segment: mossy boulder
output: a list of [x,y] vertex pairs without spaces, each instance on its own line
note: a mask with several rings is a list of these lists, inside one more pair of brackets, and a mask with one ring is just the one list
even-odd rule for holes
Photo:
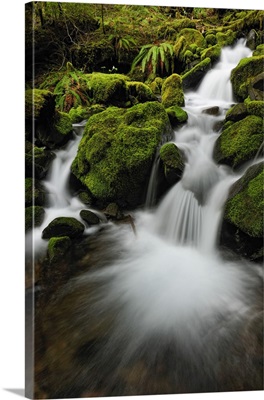
[[253,56],[264,56],[264,44],[261,44],[257,46],[253,53]]
[[223,225],[221,233],[221,243],[231,248],[240,255],[253,260],[258,260],[263,253],[263,212],[264,200],[263,185],[264,179],[263,162],[249,168],[246,172],[230,189],[228,198],[225,205]]
[[263,118],[264,114],[264,101],[248,101],[246,104],[246,106],[248,114],[255,115],[260,117]]
[[211,46],[209,45],[213,46],[217,44],[217,40],[215,34],[211,33],[210,33],[206,35],[205,38],[208,46]]
[[262,118],[252,115],[250,115],[245,118],[235,123],[223,130],[223,131],[217,140],[214,149],[214,158],[216,162],[223,163],[235,168],[248,161],[255,156],[263,141],[263,130],[264,130]]
[[190,70],[183,75],[182,78],[183,87],[185,90],[191,88],[195,88],[200,82],[205,75],[211,68],[211,59],[207,57],[202,61],[196,65]]
[[36,179],[43,179],[46,175],[51,163],[55,159],[55,154],[45,148],[40,148],[36,146],[29,142],[26,142],[26,146],[25,151],[26,149],[25,160],[25,173],[26,177],[31,177],[34,175]]
[[176,126],[180,124],[184,123],[188,120],[188,116],[187,112],[180,107],[176,106],[172,106],[166,109],[166,111],[167,113],[172,126]]
[[71,109],[68,114],[70,118],[72,124],[78,123],[82,121],[87,119],[87,120],[93,115],[103,111],[107,108],[106,107],[98,104],[90,106],[89,107],[79,106],[76,108],[71,108]]
[[89,78],[91,93],[92,100],[94,104],[101,104],[118,106],[122,106],[128,100],[128,96],[126,82],[129,78],[124,75],[118,74],[110,74],[96,73],[92,73]]
[[45,215],[45,211],[43,207],[39,206],[30,206],[25,208],[25,231],[27,232],[33,228],[33,227],[37,227],[42,225]]
[[137,102],[141,103],[149,101],[156,101],[157,99],[150,88],[145,84],[141,82],[136,82],[132,81],[134,82],[127,82],[128,94],[133,99]]
[[219,59],[221,55],[221,46],[217,44],[215,45],[210,47],[206,49],[201,52],[201,59],[202,61],[207,58],[210,58],[211,62],[213,63],[219,60]]
[[234,93],[236,97],[239,101],[243,101],[248,97],[249,87],[252,79],[263,72],[264,56],[254,56],[247,58],[243,58],[236,67],[232,70],[231,75],[231,81]]
[[[251,79],[248,86],[248,92],[250,100],[263,101],[264,101],[264,71],[262,72]],[[263,67],[264,69],[264,65],[263,63]]]
[[248,111],[247,106],[243,103],[238,103],[233,106],[227,111],[225,121],[231,121],[235,122],[239,121],[243,119],[249,114]]
[[256,47],[258,39],[258,35],[255,29],[251,29],[247,36],[246,46],[250,48],[252,51],[256,49]]
[[182,156],[180,151],[174,143],[166,143],[161,147],[160,152],[160,158],[164,175],[167,182],[170,186],[176,183],[181,178],[184,168],[184,164]]
[[105,111],[90,118],[86,125],[82,139],[79,145],[78,153],[72,165],[72,172],[88,189],[95,200],[104,204],[114,201],[120,206],[127,206],[134,207],[143,200],[144,188],[148,180],[154,155],[163,135],[171,133],[171,128],[167,114],[163,106],[158,102],[148,102],[139,104],[127,109],[122,109],[114,107],[110,107]]
[[162,103],[166,109],[172,106],[177,106],[182,107],[185,105],[184,96],[182,85],[182,78],[177,74],[172,74],[165,80],[162,86],[161,97],[162,95]]
[[43,125],[43,124],[39,125],[36,132],[36,136],[39,142],[44,146],[50,149],[53,149],[61,146],[68,142],[68,141],[72,136],[72,123],[70,118],[68,114],[63,112],[55,111],[54,115],[49,117],[49,122]]
[[96,225],[100,223],[100,220],[98,216],[93,212],[89,210],[81,210],[80,213],[80,217],[89,225]]
[[25,205],[26,207],[34,205],[41,206],[45,205],[46,199],[46,195],[44,187],[41,182],[37,180],[33,180],[32,178],[26,178],[25,181]]
[[70,217],[59,217],[51,221],[47,227],[43,230],[42,235],[43,239],[49,239],[52,237],[59,237],[68,236],[71,238],[75,238],[80,236],[83,234],[85,227],[82,223],[74,218]]
[[63,237],[51,237],[48,244],[48,253],[49,261],[53,263],[53,262],[57,262],[64,259],[66,254],[70,248],[72,243],[70,237],[66,236],[61,236]]
[[235,42],[237,35],[236,31],[234,31],[230,29],[226,32],[217,32],[216,35],[217,43],[220,47],[229,46],[233,44]]

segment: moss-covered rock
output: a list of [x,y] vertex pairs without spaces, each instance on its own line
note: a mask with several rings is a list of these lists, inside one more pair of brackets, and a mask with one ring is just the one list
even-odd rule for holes
[[90,74],[90,82],[91,92],[93,103],[104,104],[109,105],[120,106],[124,104],[128,99],[127,89],[126,82],[129,78],[124,75],[118,74],[111,74],[95,73]]
[[136,82],[132,81],[134,82],[127,82],[128,94],[130,96],[138,102],[141,103],[149,101],[156,101],[157,99],[150,88],[145,84],[141,82]]
[[157,147],[161,140],[163,134],[170,132],[171,128],[167,114],[163,106],[157,102],[147,102],[133,106],[129,109],[120,109],[112,107],[101,113],[93,116],[89,119],[79,146],[78,153],[72,165],[72,170],[76,177],[85,185],[96,200],[105,204],[113,201],[122,206],[126,205],[135,206],[141,203],[145,185],[148,179],[153,158]]
[[249,168],[243,176],[231,187],[225,207],[223,225],[221,235],[221,241],[225,246],[229,247],[240,255],[257,261],[263,257],[263,211],[264,201],[263,184],[264,180],[263,163],[260,163]]
[[49,125],[48,120],[53,117],[55,110],[55,96],[51,92],[47,90],[33,89],[27,89],[25,92],[25,126],[28,133],[28,139],[33,141],[33,132],[35,134],[39,126],[44,125],[47,129]]
[[71,239],[67,236],[64,236],[60,237],[51,237],[48,244],[48,253],[49,261],[53,263],[53,262],[57,262],[64,259],[67,252],[70,249],[71,245]]
[[185,73],[182,77],[183,87],[185,90],[191,88],[195,88],[200,82],[204,76],[211,68],[211,59],[209,58],[205,58],[205,59],[196,65],[189,71]]
[[221,49],[220,45],[216,44],[216,45],[210,47],[206,49],[201,52],[201,59],[202,61],[207,58],[210,58],[212,63],[218,61],[221,55]]
[[264,56],[264,44],[261,44],[257,46],[253,53],[253,56]]
[[208,47],[209,45],[213,46],[217,44],[217,40],[215,34],[210,33],[206,35],[205,37]]
[[[251,79],[250,80],[248,87],[248,92],[250,100],[260,101],[264,101],[264,71],[262,72]],[[263,66],[264,68],[264,63]]]
[[97,113],[104,111],[106,108],[105,106],[96,104],[89,107],[79,106],[76,108],[71,108],[71,109],[68,114],[71,120],[72,124],[81,122],[82,121],[87,119],[87,121],[90,117],[91,116]]
[[249,101],[246,103],[246,107],[248,114],[259,116],[259,117],[263,118],[264,114],[264,101]]
[[49,225],[43,230],[42,235],[43,239],[49,239],[52,237],[59,237],[68,236],[71,238],[80,237],[83,233],[85,228],[83,224],[74,218],[70,217],[57,217],[59,218],[55,218],[51,223],[50,221]]
[[246,46],[249,47],[252,51],[256,49],[258,39],[258,35],[255,29],[251,29],[247,36]]
[[172,106],[177,106],[182,107],[185,105],[184,96],[182,85],[182,78],[177,74],[172,74],[165,80],[162,86],[161,97],[162,95],[162,103],[166,109]]
[[236,31],[230,30],[226,31],[228,32],[217,32],[216,35],[217,43],[220,47],[229,46],[233,44],[235,42],[237,35]]
[[250,115],[239,121],[234,123],[223,131],[217,140],[214,149],[214,158],[217,162],[227,164],[235,168],[254,157],[262,143],[263,139],[263,121],[261,117]]
[[248,112],[247,106],[243,103],[238,103],[233,106],[227,111],[225,121],[231,121],[236,122],[243,119],[249,114],[252,114]]
[[160,152],[160,159],[162,163],[162,166],[165,178],[170,186],[174,184],[181,178],[184,168],[184,164],[182,156],[178,148],[177,147],[174,143],[166,143],[161,147]]
[[49,126],[41,125],[37,128],[36,136],[39,142],[50,149],[54,149],[63,145],[72,137],[72,123],[70,118],[68,114],[63,112],[55,111],[54,116],[49,118]]
[[31,207],[26,207],[25,212],[25,227],[26,233],[34,227],[37,227],[41,225],[44,219],[45,213],[45,211],[43,207],[39,206],[29,206]]
[[80,213],[81,218],[90,225],[95,225],[99,224],[100,220],[98,216],[93,212],[89,210],[81,210]]
[[41,206],[45,204],[46,199],[46,195],[44,187],[41,183],[41,182],[37,180],[33,180],[32,178],[26,178],[25,181],[25,205],[26,207],[34,205]]
[[187,112],[180,107],[176,106],[172,106],[168,108],[167,107],[166,111],[168,115],[172,126],[175,126],[184,123],[188,120],[188,116]]
[[164,81],[161,77],[157,77],[153,80],[155,81],[149,82],[151,83],[146,82],[149,86],[152,91],[155,95],[159,95],[161,94],[162,86]]
[[263,72],[263,68],[264,56],[254,56],[252,57],[242,59],[236,67],[232,70],[231,75],[231,81],[233,88],[234,93],[238,100],[241,101],[247,99],[249,86],[252,79],[259,74]]
[[93,201],[92,195],[85,191],[83,191],[78,194],[79,199],[86,205],[90,205],[94,202]]

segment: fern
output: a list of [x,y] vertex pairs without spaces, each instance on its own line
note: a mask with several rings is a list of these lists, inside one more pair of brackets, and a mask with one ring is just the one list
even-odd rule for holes
[[152,45],[150,44],[142,46],[142,47],[139,53],[135,58],[132,63],[131,72],[135,69],[135,67],[141,63],[141,69],[143,73],[147,70],[148,71],[148,75],[152,73],[156,76],[159,72],[162,76],[164,73],[164,65],[165,67],[165,72],[168,74],[174,72],[174,55],[173,46],[169,43],[164,42],[158,45]]

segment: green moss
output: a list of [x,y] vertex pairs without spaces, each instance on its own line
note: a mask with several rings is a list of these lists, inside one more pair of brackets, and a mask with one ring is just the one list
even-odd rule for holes
[[67,236],[72,237],[72,238],[81,236],[84,231],[85,228],[83,224],[74,218],[70,217],[59,217],[51,221],[47,227],[43,230],[42,235],[43,239],[49,239],[52,237],[60,237]]
[[206,42],[204,37],[203,36],[198,30],[189,28],[185,28],[181,30],[179,34],[179,38],[183,36],[185,39],[188,46],[192,44],[196,44],[199,47],[203,48],[206,46]]
[[139,103],[150,101],[155,101],[156,99],[151,89],[145,84],[141,82],[127,82],[128,94],[136,99]]
[[165,109],[157,102],[147,102],[142,104],[138,104],[128,109],[122,109],[111,107],[99,114],[93,116],[89,119],[79,146],[78,153],[72,165],[72,171],[89,190],[94,198],[106,202],[114,201],[120,203],[124,201],[131,204],[139,200],[140,195],[146,182],[154,154],[164,132],[168,129],[169,121]]
[[216,35],[217,43],[220,47],[229,46],[233,44],[235,42],[236,38],[236,32],[231,30],[229,30],[225,33],[221,32],[217,32]]
[[263,192],[264,176],[263,168],[255,177],[245,184],[242,177],[241,190],[227,202],[225,212],[225,218],[244,232],[253,237],[263,237],[263,218],[264,194]]
[[217,44],[217,40],[215,35],[213,34],[208,34],[207,36],[206,34],[205,40],[206,38],[207,45],[209,45],[213,46]]
[[203,60],[209,57],[213,63],[214,62],[216,61],[220,58],[221,52],[221,47],[217,44],[213,46],[206,49],[201,52],[201,60]]
[[162,86],[161,97],[162,95],[162,103],[166,109],[172,106],[178,106],[182,107],[185,105],[183,89],[182,88],[182,81],[181,77],[177,74],[173,74],[167,78],[164,82]]
[[233,69],[231,73],[231,80],[233,87],[234,93],[239,100],[243,100],[247,98],[248,94],[248,89],[250,84],[250,80],[257,75],[263,72],[263,68],[264,56],[253,56],[255,57],[245,58],[240,61],[236,68]]
[[264,56],[264,44],[261,44],[257,46],[255,51],[253,52],[253,56]]
[[177,147],[174,143],[166,143],[161,147],[160,152],[160,157],[164,173],[164,175],[166,179],[169,184],[175,184],[180,178],[184,169],[184,165],[181,153]]
[[61,237],[54,237],[50,238],[48,245],[48,252],[49,260],[53,262],[57,261],[64,258],[67,251],[71,246],[71,239],[67,236],[63,236]]
[[260,117],[263,118],[264,114],[264,101],[251,101],[246,104],[246,107],[249,114],[255,115]]
[[236,122],[244,118],[249,114],[247,110],[247,106],[243,103],[240,103],[236,104],[229,109],[226,114],[226,121],[231,121]]
[[182,80],[184,89],[186,89],[197,86],[197,85],[201,80],[204,76],[207,71],[211,68],[211,59],[209,58],[205,58],[205,59],[196,65],[182,76]]
[[77,108],[72,108],[68,114],[70,118],[72,123],[77,123],[82,121],[86,119],[88,120],[92,115],[99,113],[105,110],[106,108],[105,106],[96,104],[89,107],[78,106]]
[[126,82],[130,79],[124,75],[118,74],[112,74],[94,73],[90,75],[90,82],[93,100],[93,103],[105,104],[110,105],[117,105],[121,103],[127,101],[127,89]]
[[148,84],[150,88],[154,94],[159,95],[161,94],[162,87],[164,80],[162,78],[158,77],[156,77],[153,82],[148,83]]
[[45,211],[43,207],[37,206],[29,206],[31,207],[26,207],[25,212],[25,228],[26,232],[32,229],[34,227],[32,226],[37,227],[41,225],[44,219],[45,213]]
[[35,119],[39,117],[41,111],[44,107],[48,106],[53,97],[52,93],[51,92],[47,90],[33,89],[29,89],[25,91],[25,110],[26,118],[29,119],[33,117],[35,118]]
[[172,125],[173,126],[184,123],[188,120],[188,116],[187,112],[180,107],[176,106],[172,106],[168,108],[167,107],[166,111],[169,117],[170,121]]
[[55,129],[57,130],[59,134],[64,135],[69,135],[72,131],[72,123],[70,118],[68,114],[62,112],[58,112],[55,125]]
[[214,151],[214,156],[217,162],[224,162],[234,167],[238,166],[254,157],[262,143],[263,139],[263,123],[262,118],[252,115],[251,115],[239,121],[234,123],[229,127],[223,131],[219,138],[217,139]]

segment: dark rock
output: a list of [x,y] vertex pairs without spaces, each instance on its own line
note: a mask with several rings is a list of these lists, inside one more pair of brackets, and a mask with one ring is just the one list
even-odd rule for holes
[[93,201],[92,196],[87,192],[83,191],[78,194],[79,199],[85,204],[87,205],[91,205]]
[[183,75],[182,80],[184,89],[195,88],[200,82],[205,75],[211,68],[211,59],[207,57],[193,68],[189,71]]
[[[249,96],[251,100],[262,101],[264,100],[264,71],[253,78],[251,80],[248,91],[249,92]],[[263,67],[264,69],[264,64]]]
[[71,246],[71,240],[68,236],[64,236],[62,237],[54,237],[50,238],[48,245],[48,252],[49,260],[52,262],[56,262],[60,260],[65,258],[65,253],[68,251]]
[[32,177],[33,175],[38,179],[43,179],[46,175],[51,163],[55,157],[55,154],[52,152],[43,148],[39,148],[35,146],[33,146],[31,151],[26,152],[25,157],[25,173],[26,177]]
[[105,215],[109,218],[115,219],[119,219],[122,218],[122,213],[121,213],[119,208],[117,204],[115,203],[109,203],[104,212]]
[[100,223],[100,219],[99,218],[96,214],[89,210],[81,210],[80,213],[81,218],[90,225],[96,225]]
[[245,118],[249,113],[248,112],[247,107],[244,103],[240,103],[238,104],[237,104],[232,107],[227,111],[225,121],[231,121],[236,122],[240,120]]
[[217,106],[213,106],[215,107],[211,107],[202,111],[202,113],[215,116],[218,116],[220,112],[220,108]]
[[256,49],[256,46],[258,37],[257,32],[253,29],[251,29],[247,37],[246,46],[250,48],[252,51]]
[[79,237],[83,234],[85,227],[83,224],[74,218],[70,217],[59,217],[57,218],[56,218],[44,229],[42,233],[42,237],[45,239],[49,239],[52,237],[57,237],[68,236],[71,238]]
[[184,164],[182,156],[180,151],[174,143],[166,143],[161,147],[160,152],[160,158],[165,179],[170,186],[174,185],[181,178],[184,168]]

